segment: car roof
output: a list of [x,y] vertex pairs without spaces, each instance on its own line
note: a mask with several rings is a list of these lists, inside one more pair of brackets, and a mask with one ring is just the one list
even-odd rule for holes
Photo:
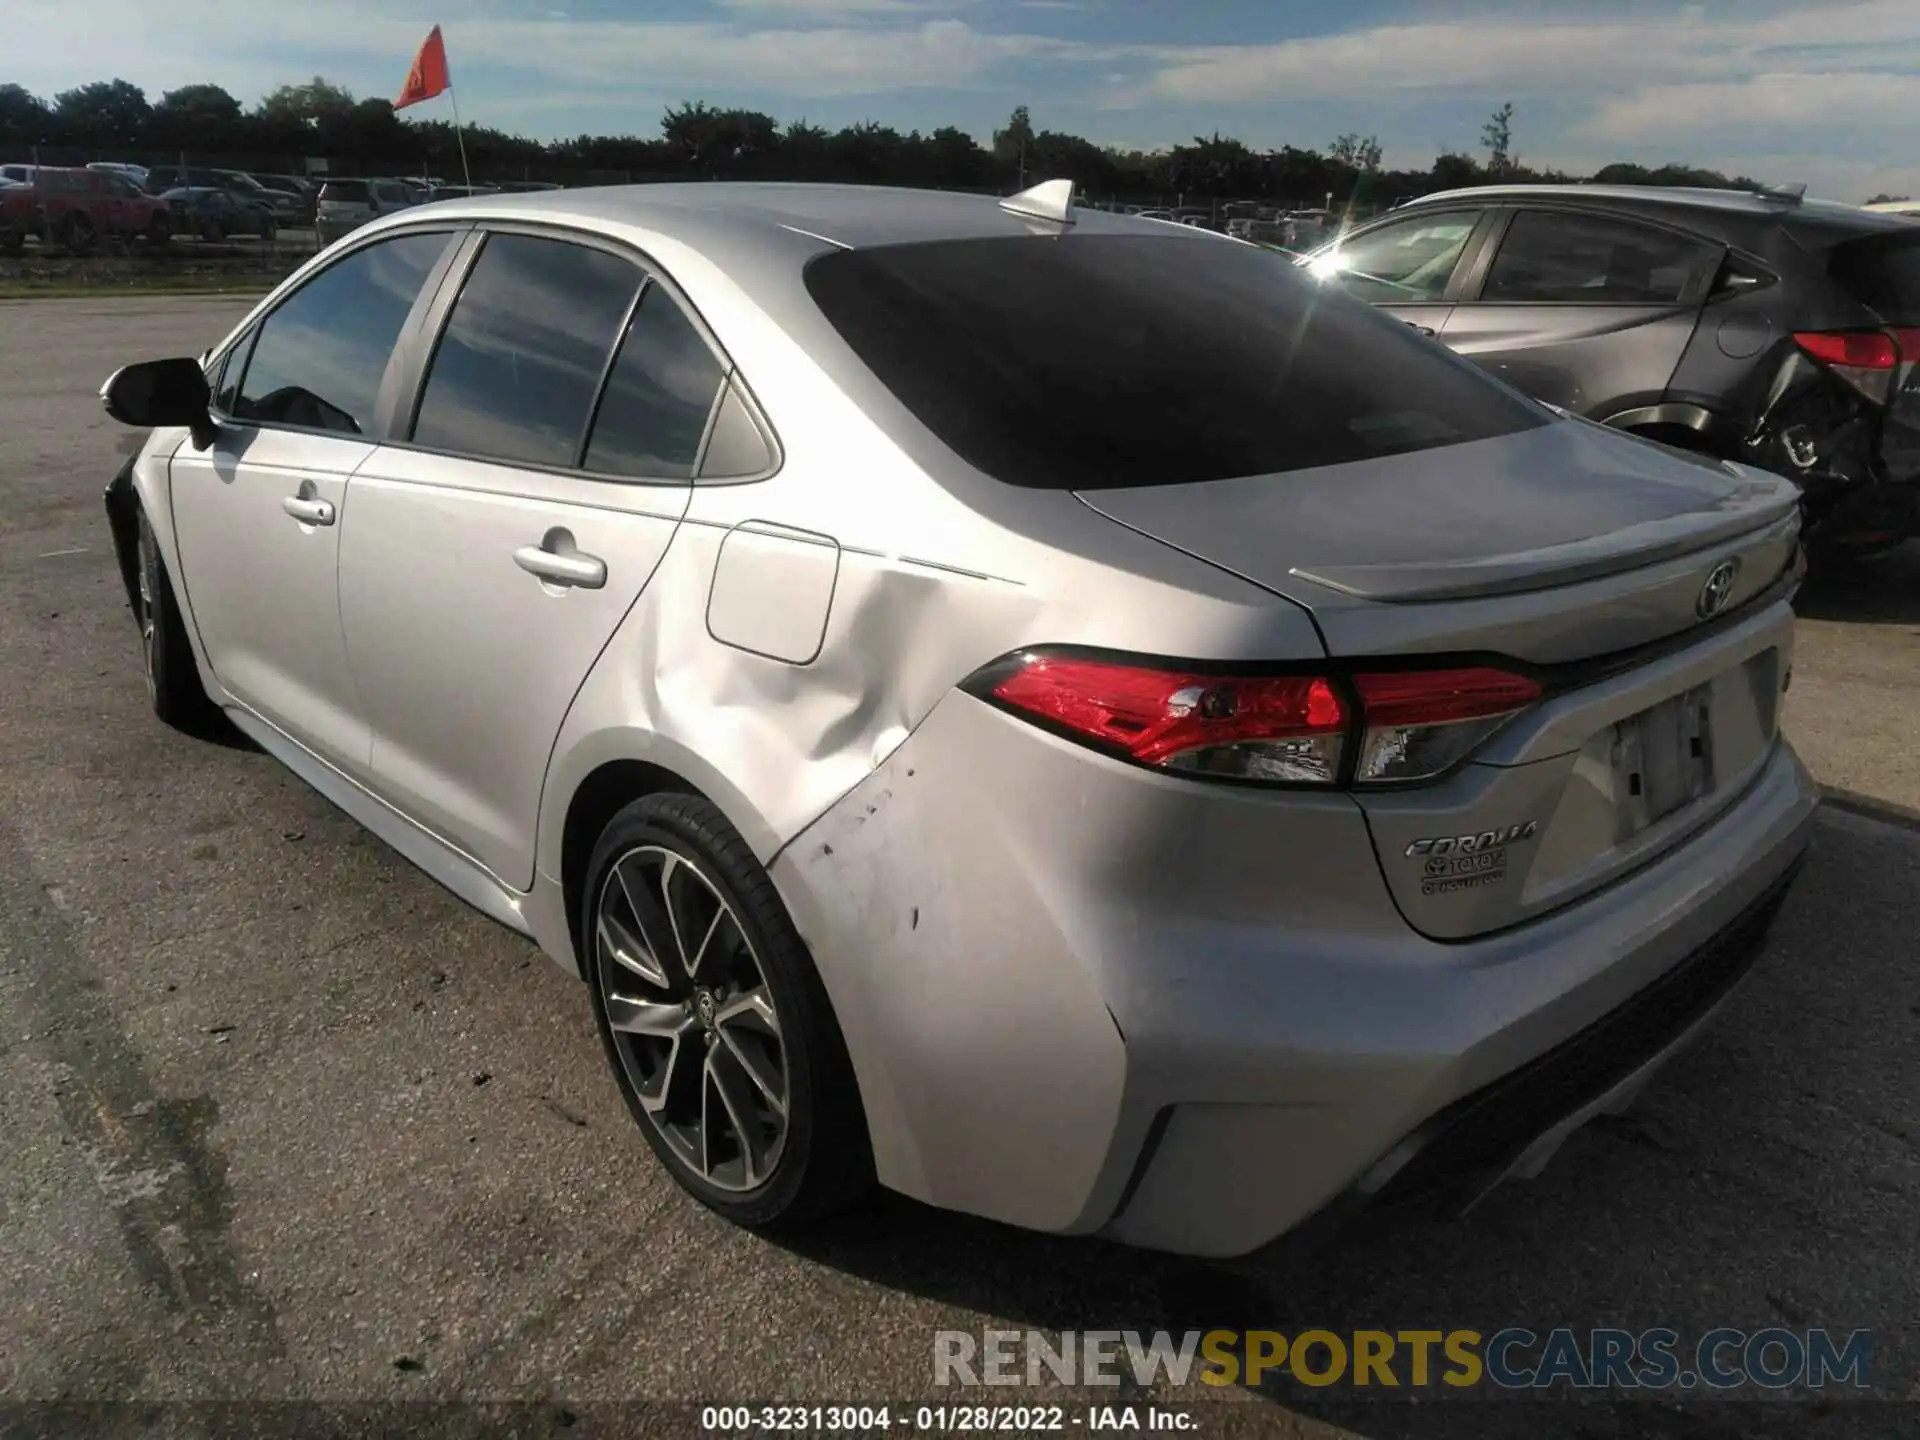
[[1890,228],[1886,214],[1830,200],[1792,198],[1791,194],[1717,188],[1582,184],[1511,184],[1459,188],[1420,197],[1403,205],[1402,211],[1436,204],[1470,201],[1532,202],[1557,201],[1636,209],[1644,211],[1685,210],[1761,220],[1798,218],[1830,224],[1853,224],[1862,230]]
[[[879,186],[793,182],[696,182],[597,187],[486,195],[446,202],[446,213],[548,221],[615,230],[640,229],[701,249],[712,239],[745,240],[758,235],[767,242],[769,253],[789,254],[794,234],[834,247],[851,249],[917,241],[1060,233],[1058,224],[1011,213],[994,196]],[[1161,223],[1078,207],[1073,210],[1074,231],[1168,236],[1182,233]]]

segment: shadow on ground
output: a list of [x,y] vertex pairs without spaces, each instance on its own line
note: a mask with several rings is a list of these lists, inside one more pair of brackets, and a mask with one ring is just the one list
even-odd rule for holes
[[1883,555],[1847,561],[1835,561],[1811,573],[1794,607],[1804,619],[1920,626],[1920,543],[1911,542]]

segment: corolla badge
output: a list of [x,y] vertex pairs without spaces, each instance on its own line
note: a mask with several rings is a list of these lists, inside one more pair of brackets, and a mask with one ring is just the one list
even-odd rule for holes
[[1732,595],[1740,567],[1740,560],[1736,557],[1727,559],[1714,566],[1707,576],[1696,599],[1695,608],[1697,616],[1703,620],[1711,618],[1724,610]]

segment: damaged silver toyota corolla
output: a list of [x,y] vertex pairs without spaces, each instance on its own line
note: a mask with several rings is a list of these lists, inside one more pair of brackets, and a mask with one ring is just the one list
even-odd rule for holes
[[111,414],[154,432],[107,495],[157,712],[184,727],[230,723],[449,888],[585,978],[615,1079],[659,1160],[692,1195],[745,1225],[798,1224],[881,1185],[1019,1225],[1205,1254],[1239,1253],[1358,1201],[1457,1202],[1538,1165],[1576,1123],[1624,1104],[1750,966],[1807,841],[1816,791],[1778,730],[1801,566],[1794,487],[1757,470],[1690,458],[1544,409],[1370,308],[1312,286],[1280,255],[1199,231],[1076,209],[1059,182],[1011,199],[812,185],[667,185],[472,198],[369,224],[303,267],[205,358],[129,366],[103,392]]

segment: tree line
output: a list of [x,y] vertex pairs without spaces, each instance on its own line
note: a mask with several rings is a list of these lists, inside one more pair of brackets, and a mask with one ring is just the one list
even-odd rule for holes
[[[1495,111],[1483,131],[1484,154],[1442,153],[1424,170],[1383,170],[1381,146],[1373,136],[1342,134],[1321,149],[1287,146],[1261,151],[1220,133],[1154,152],[1103,147],[1074,134],[1035,129],[1027,107],[1018,107],[985,146],[956,126],[907,133],[871,120],[832,131],[801,119],[783,123],[762,112],[689,102],[667,110],[656,137],[599,135],[544,142],[470,124],[462,136],[474,179],[594,177],[808,179],[1003,191],[1045,178],[1071,178],[1084,194],[1111,198],[1259,199],[1299,206],[1335,202],[1386,205],[1432,191],[1494,180],[1558,182],[1581,177],[1527,167],[1513,151],[1514,108],[1508,102]],[[39,152],[48,164],[92,159],[175,160],[277,170],[324,157],[333,173],[458,174],[459,151],[454,130],[446,121],[402,118],[386,99],[355,98],[346,88],[319,78],[278,88],[249,108],[217,84],[184,85],[150,101],[141,88],[121,79],[92,82],[43,99],[17,84],[0,84],[0,160]],[[1600,182],[1752,186],[1751,179],[1685,166],[1646,167],[1622,161],[1586,177]]]

